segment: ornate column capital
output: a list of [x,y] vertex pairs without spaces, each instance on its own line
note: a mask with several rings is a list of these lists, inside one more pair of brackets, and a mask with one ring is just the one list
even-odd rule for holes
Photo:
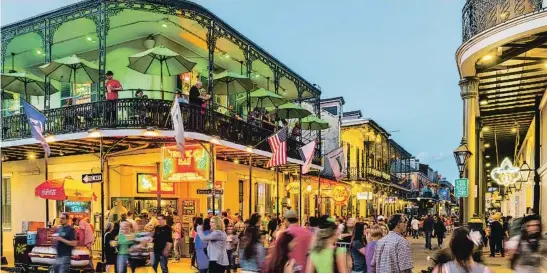
[[474,98],[479,95],[478,94],[479,78],[477,77],[465,77],[459,81],[460,90],[460,94],[463,100],[467,99]]

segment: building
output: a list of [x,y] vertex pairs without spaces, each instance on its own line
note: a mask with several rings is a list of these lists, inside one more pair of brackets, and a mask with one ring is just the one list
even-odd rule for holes
[[[106,216],[112,219],[120,207],[137,212],[155,210],[163,212],[176,211],[181,215],[185,226],[190,225],[192,216],[231,209],[232,214],[239,212],[247,219],[251,212],[277,214],[290,207],[302,212],[301,197],[291,191],[296,183],[296,192],[301,193],[303,181],[298,172],[302,162],[297,149],[305,143],[295,137],[288,138],[288,164],[276,169],[265,168],[272,151],[265,140],[275,132],[275,124],[267,120],[260,120],[248,117],[254,106],[248,98],[253,88],[268,89],[289,101],[314,105],[314,114],[319,115],[319,89],[205,8],[189,1],[163,1],[157,0],[119,1],[96,0],[81,2],[2,27],[2,72],[27,71],[46,81],[43,93],[23,94],[5,92],[2,101],[2,221],[4,250],[11,250],[13,235],[22,231],[22,221],[53,222],[59,212],[66,211],[91,219],[99,239]],[[128,68],[130,56],[151,49],[156,46],[166,47],[195,65],[187,72],[171,76],[143,74]],[[186,143],[185,159],[174,146],[173,127],[169,114],[175,89],[187,95],[190,87],[201,80],[214,102],[206,107],[182,104]],[[103,183],[78,185],[80,191],[91,194],[78,204],[42,199],[33,195],[32,190],[46,180],[71,178],[78,182],[88,173],[103,173]],[[97,66],[98,74],[96,81],[72,83],[58,82],[43,74],[39,66],[74,54]],[[42,149],[31,136],[25,117],[20,111],[19,98],[25,98],[48,117],[45,129],[51,150],[47,163]],[[112,71],[124,87],[116,101],[105,101],[104,76],[107,71]],[[219,88],[217,84],[232,78],[247,79],[253,87],[237,91]],[[313,162],[312,170],[321,170],[321,149],[317,149]],[[134,98],[138,89],[143,90],[148,99]],[[209,191],[223,191],[223,195],[211,195]]]
[[[462,144],[472,153],[461,175],[469,179],[468,196],[463,202],[463,221],[466,222],[474,216],[484,217],[484,212],[501,211],[506,215],[521,216],[532,209],[543,216],[547,210],[545,199],[547,190],[541,183],[547,181],[547,151],[544,142],[547,138],[547,112],[545,91],[547,86],[547,51],[547,1],[535,0],[511,1],[468,0],[464,5],[462,17],[463,41],[456,53],[456,60],[460,78],[461,95],[463,102],[463,123]],[[511,174],[502,172],[497,168],[503,165],[511,169]]]

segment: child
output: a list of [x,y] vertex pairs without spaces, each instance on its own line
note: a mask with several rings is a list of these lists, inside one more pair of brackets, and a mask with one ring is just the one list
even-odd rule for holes
[[226,246],[229,263],[229,267],[228,265],[227,270],[228,274],[232,269],[234,274],[237,272],[237,267],[235,263],[235,257],[237,248],[239,241],[238,237],[232,224],[228,224],[226,231],[227,235],[226,242]]

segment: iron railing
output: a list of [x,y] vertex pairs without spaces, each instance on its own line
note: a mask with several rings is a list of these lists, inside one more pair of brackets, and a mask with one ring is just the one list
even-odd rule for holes
[[466,42],[476,35],[482,32],[512,19],[541,10],[543,0],[467,0],[467,1],[462,10],[462,32],[463,42]]
[[[45,128],[45,134],[52,134],[52,135],[83,132],[93,129],[129,129],[138,128],[145,129],[151,127],[161,130],[172,129],[172,122],[169,114],[173,101],[131,98],[133,99],[121,99],[114,101],[102,101],[68,106],[42,111],[48,119]],[[269,137],[274,133],[273,129],[261,127],[260,125],[248,123],[240,119],[222,114],[215,111],[197,106],[181,103],[180,106],[183,116],[185,131],[204,133],[211,136],[217,136],[222,139],[246,146],[253,146],[258,144],[257,149],[271,151],[267,142],[260,142]],[[2,117],[2,141],[32,138],[25,114]],[[291,137],[287,142],[288,156],[296,159],[300,159],[298,148],[304,144]],[[316,154],[312,163],[320,164],[320,150],[316,150]]]

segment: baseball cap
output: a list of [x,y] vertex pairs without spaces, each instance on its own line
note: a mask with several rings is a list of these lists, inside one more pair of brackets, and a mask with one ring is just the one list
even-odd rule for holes
[[295,211],[293,210],[287,210],[286,212],[285,210],[284,217],[285,218],[297,218],[297,215]]
[[378,221],[384,221],[385,219],[385,217],[381,215],[380,214],[377,218]]

